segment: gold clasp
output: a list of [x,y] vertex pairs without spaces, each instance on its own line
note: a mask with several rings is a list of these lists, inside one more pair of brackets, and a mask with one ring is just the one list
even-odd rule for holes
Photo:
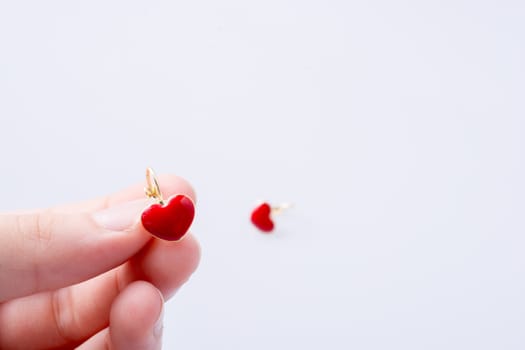
[[145,193],[147,197],[156,199],[159,203],[160,204],[164,204],[163,198],[161,193],[160,188],[154,173],[152,169],[147,167],[146,172],[146,177],[147,187],[145,187]]
[[290,203],[283,203],[277,206],[272,206],[271,209],[271,213],[274,214],[278,215],[282,213],[284,211],[294,206]]

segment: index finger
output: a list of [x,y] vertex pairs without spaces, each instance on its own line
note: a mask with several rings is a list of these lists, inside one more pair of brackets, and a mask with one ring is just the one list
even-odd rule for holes
[[[145,182],[136,184],[118,192],[112,194],[89,200],[65,205],[57,206],[50,209],[51,211],[63,213],[88,212],[100,210],[126,202],[133,201],[133,200],[145,198],[144,190]],[[162,174],[157,177],[162,191],[164,195],[180,194],[184,194],[192,199],[195,204],[196,202],[196,195],[192,186],[184,179],[176,175],[170,174]]]

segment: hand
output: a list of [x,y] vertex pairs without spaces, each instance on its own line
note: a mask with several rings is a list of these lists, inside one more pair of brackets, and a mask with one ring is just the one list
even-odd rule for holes
[[[140,223],[140,213],[149,204],[143,193],[143,185],[138,185],[127,190],[93,201],[41,211],[0,214],[0,349],[69,349],[77,347],[84,350],[99,349],[160,349],[161,343],[163,301],[174,294],[197,267],[199,259],[199,246],[190,233],[179,242],[169,242],[151,238]],[[159,180],[165,197],[178,193],[184,194],[195,200],[194,193],[189,184],[176,176],[161,176]]]

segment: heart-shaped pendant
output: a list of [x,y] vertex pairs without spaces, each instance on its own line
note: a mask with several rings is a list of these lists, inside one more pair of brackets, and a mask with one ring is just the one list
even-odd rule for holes
[[267,233],[271,232],[274,228],[274,224],[271,218],[271,214],[272,210],[271,206],[267,203],[263,203],[259,205],[252,211],[251,218],[252,223],[260,230]]
[[152,169],[147,167],[146,176],[147,186],[144,191],[148,197],[155,199],[157,203],[151,205],[143,211],[141,218],[142,224],[145,229],[153,235],[161,239],[172,241],[180,240],[187,232],[193,221],[195,213],[195,207],[193,201],[188,197],[182,194],[175,195],[165,202],[162,197],[161,191]]
[[172,241],[180,240],[187,232],[193,221],[195,213],[195,208],[192,200],[184,195],[176,195],[163,204],[158,203],[150,206],[143,211],[141,219],[145,229],[153,235],[161,239]]

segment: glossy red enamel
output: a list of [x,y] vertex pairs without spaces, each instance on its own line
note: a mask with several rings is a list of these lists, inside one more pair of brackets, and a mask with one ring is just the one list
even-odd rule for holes
[[161,239],[171,241],[175,241],[181,239],[185,235],[192,223],[195,213],[195,208],[192,200],[186,196],[182,195],[176,195],[168,200],[164,205],[158,204],[154,204],[148,207],[142,214],[141,220],[145,229],[153,235]]
[[267,203],[262,203],[254,209],[251,215],[251,220],[253,224],[263,232],[271,232],[274,228],[274,224],[271,218],[271,206]]

